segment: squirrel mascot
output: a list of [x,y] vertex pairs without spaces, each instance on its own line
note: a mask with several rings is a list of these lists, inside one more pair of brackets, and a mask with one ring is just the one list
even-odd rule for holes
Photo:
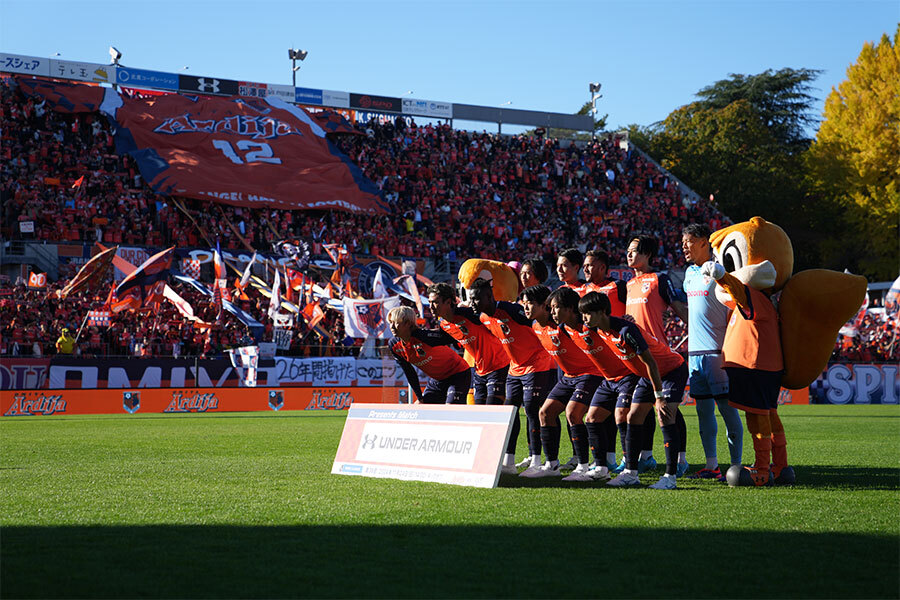
[[863,277],[819,269],[807,270],[792,276],[794,257],[790,239],[780,227],[760,217],[753,218],[715,232],[709,237],[715,260],[703,264],[701,272],[717,281],[716,295],[721,302],[733,310],[727,327],[723,348],[724,366],[729,378],[730,403],[744,411],[747,427],[753,438],[755,461],[752,467],[733,466],[725,475],[730,486],[791,485],[795,480],[795,473],[788,463],[785,431],[777,411],[780,388],[799,389],[809,386],[825,368],[840,327],[858,311],[866,292],[867,282]]

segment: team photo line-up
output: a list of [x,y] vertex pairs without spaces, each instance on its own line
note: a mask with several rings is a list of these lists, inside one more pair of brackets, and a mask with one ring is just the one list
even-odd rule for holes
[[[421,329],[411,306],[395,307],[387,316],[393,337],[387,347],[406,375],[417,403],[466,404],[471,389],[475,405],[502,404],[525,408],[528,455],[517,464],[515,457],[521,425],[517,411],[501,468],[503,474],[532,478],[564,476],[563,481],[598,481],[612,487],[640,487],[638,474],[658,467],[652,451],[656,426],[663,432],[665,472],[651,489],[676,489],[676,478],[709,479],[736,485],[792,484],[796,476],[787,463],[785,435],[776,409],[782,369],[778,344],[761,345],[756,314],[772,313],[760,305],[752,311],[720,303],[714,289],[726,270],[714,261],[708,226],[693,223],[683,229],[682,250],[689,264],[682,288],[677,290],[667,275],[653,271],[650,263],[659,248],[656,238],[638,235],[627,245],[627,265],[635,274],[628,282],[609,278],[609,254],[598,249],[583,254],[573,247],[559,252],[555,269],[561,284],[553,291],[543,284],[549,276],[543,261],[527,259],[518,269],[520,291],[516,303],[495,299],[492,281],[479,277],[469,289],[460,289],[461,301],[452,285],[440,282],[428,288],[428,300],[440,329]],[[679,408],[687,384],[696,403],[700,438],[707,463],[699,470],[688,475],[685,420]],[[662,315],[668,307],[688,326],[688,361],[667,345]],[[753,467],[742,467],[743,424],[737,409],[745,411],[756,455]],[[725,423],[730,468],[720,469],[717,454],[717,408]],[[559,461],[561,432],[560,416],[564,416],[573,455],[565,464]],[[620,439],[623,457],[616,463],[616,434]],[[416,368],[429,378],[422,391]],[[471,367],[456,349],[464,348],[473,363]],[[761,356],[770,370],[760,370]],[[729,322],[739,325],[726,335]]]

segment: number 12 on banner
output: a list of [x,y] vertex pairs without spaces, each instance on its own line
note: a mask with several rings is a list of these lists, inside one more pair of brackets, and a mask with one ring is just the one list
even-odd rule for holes
[[236,143],[238,149],[246,152],[243,158],[237,153],[232,145],[228,141],[222,140],[213,140],[212,143],[214,147],[222,151],[224,155],[228,158],[235,164],[244,164],[256,162],[275,164],[282,164],[281,159],[274,157],[273,151],[269,144],[258,142],[254,142],[247,140],[241,140]]

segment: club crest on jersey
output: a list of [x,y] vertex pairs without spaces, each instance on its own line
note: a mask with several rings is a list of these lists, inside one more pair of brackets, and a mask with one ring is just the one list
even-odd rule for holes
[[500,322],[499,320],[499,326],[501,330],[504,335],[509,335],[511,334],[511,330],[509,326],[507,325],[505,321],[501,320]]
[[559,347],[561,344],[560,339],[558,335],[552,335],[551,334],[550,339],[553,345]]
[[460,331],[463,336],[467,337],[469,336],[469,332],[467,328],[464,324],[461,323],[457,325]]
[[646,281],[642,282],[642,292],[647,294],[650,290],[651,285],[649,281]]
[[140,409],[140,392],[127,391],[123,393],[123,409],[130,414],[133,414]]
[[419,344],[413,344],[412,348],[415,352],[417,356],[421,358],[426,356],[426,352],[423,347]]
[[594,341],[592,336],[591,336],[589,332],[586,332],[581,334],[581,336],[584,342],[587,346],[592,346],[594,345]]
[[383,313],[380,304],[372,306],[363,304],[355,306],[359,320],[362,323],[367,327],[369,331],[374,332],[378,330],[383,325]]

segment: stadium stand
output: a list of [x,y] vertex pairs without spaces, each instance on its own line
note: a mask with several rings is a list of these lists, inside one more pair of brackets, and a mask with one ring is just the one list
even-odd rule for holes
[[[132,159],[116,155],[108,123],[98,114],[63,114],[48,110],[44,103],[17,90],[13,78],[0,79],[0,127],[2,131],[2,171],[0,175],[0,237],[4,243],[13,240],[157,247],[210,247],[218,238],[223,248],[241,248],[235,229],[252,247],[267,248],[278,239],[297,237],[309,240],[318,254],[324,242],[343,244],[354,254],[461,260],[473,256],[509,261],[538,256],[551,266],[560,247],[602,248],[621,263],[630,237],[645,232],[662,240],[655,267],[661,270],[685,266],[680,248],[681,228],[689,222],[705,222],[714,230],[731,222],[709,202],[682,194],[677,183],[615,136],[581,144],[533,135],[504,136],[455,130],[447,125],[419,125],[399,119],[356,124],[358,135],[332,135],[332,140],[379,188],[393,211],[390,215],[374,216],[335,211],[296,212],[270,209],[252,209],[181,199],[190,216],[176,207],[173,199],[155,194],[143,181]],[[78,347],[81,353],[137,356],[208,355],[242,343],[249,331],[233,318],[209,336],[196,331],[165,303],[155,323],[121,312],[108,328],[84,328]],[[51,354],[61,327],[77,328],[86,311],[100,307],[106,297],[77,295],[61,301],[49,294],[74,273],[61,272],[46,290],[28,290],[21,282],[0,299],[4,311],[0,332],[0,354]],[[357,351],[358,342],[344,341],[342,321],[336,311],[328,311],[320,328],[329,335],[310,335],[301,328],[288,355],[334,355]],[[266,327],[268,301],[253,290],[243,308]],[[177,291],[208,317],[209,299],[181,285]],[[673,347],[687,334],[681,321],[669,318],[666,329]],[[34,233],[19,231],[19,221],[34,221]],[[882,357],[888,346],[878,342],[869,354]]]

